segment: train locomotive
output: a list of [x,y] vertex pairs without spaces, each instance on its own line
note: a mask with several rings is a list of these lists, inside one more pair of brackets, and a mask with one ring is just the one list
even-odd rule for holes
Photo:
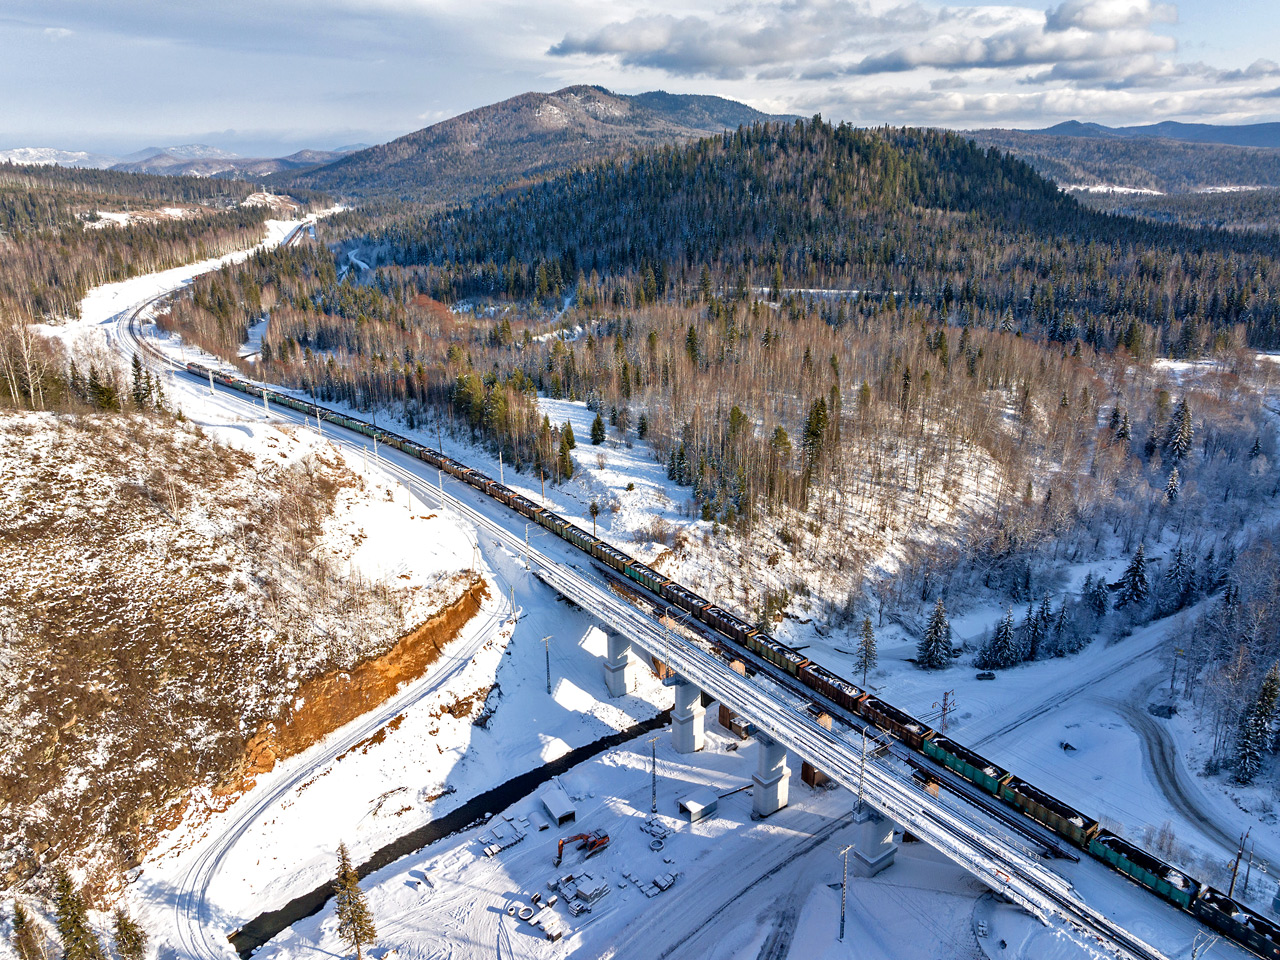
[[1259,956],[1280,960],[1280,926],[1217,890],[1104,829],[1094,820],[842,677],[808,659],[802,652],[776,639],[766,631],[738,617],[490,477],[417,442],[348,415],[191,362],[186,370],[199,378],[354,431],[430,464],[504,504],[716,632],[723,640],[757,654],[837,706],[893,736],[937,764],[948,769],[1115,870]]

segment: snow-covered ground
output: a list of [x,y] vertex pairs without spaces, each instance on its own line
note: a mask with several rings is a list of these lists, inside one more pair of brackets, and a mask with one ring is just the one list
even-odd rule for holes
[[[553,832],[537,833],[491,860],[480,857],[474,830],[439,842],[369,878],[386,945],[418,957],[498,954],[656,956],[974,956],[973,912],[980,890],[959,870],[917,844],[902,848],[898,865],[878,879],[851,883],[850,932],[843,947],[834,943],[838,843],[851,799],[841,791],[812,793],[793,778],[793,806],[763,824],[752,824],[745,792],[725,799],[717,822],[679,826],[670,805],[684,784],[742,785],[752,773],[752,747],[730,752],[715,734],[707,754],[679,758],[660,740],[665,819],[677,829],[657,866],[638,827],[649,807],[646,743],[623,745],[564,777],[583,801],[580,825],[616,831],[614,846],[597,860],[614,885],[610,896],[559,945],[549,948],[505,913],[506,902],[546,888]],[[495,590],[477,623],[458,644],[467,656],[444,659],[401,704],[351,724],[311,750],[281,764],[229,809],[178,828],[131,889],[130,899],[160,940],[180,947],[172,906],[185,881],[214,848],[221,851],[217,870],[208,878],[208,924],[225,932],[325,880],[339,839],[360,856],[512,775],[649,715],[670,701],[647,673],[637,696],[606,702],[599,663],[604,638],[585,614],[570,610],[525,574],[520,559],[465,530],[445,551],[469,553]],[[870,683],[890,701],[925,717],[950,689],[958,705],[949,731],[1085,810],[1133,825],[1173,820],[1183,841],[1202,830],[1166,801],[1158,778],[1146,768],[1139,736],[1124,723],[1123,707],[1161,668],[1155,651],[1182,620],[1172,617],[1115,644],[1066,660],[1031,664],[982,683],[968,666],[926,675],[907,663],[916,640],[897,627],[881,631],[881,664]],[[554,423],[573,422],[579,473],[571,482],[546,488],[545,501],[586,527],[596,500],[600,534],[645,559],[660,558],[667,547],[651,535],[655,518],[695,542],[714,535],[710,525],[686,517],[687,490],[670,482],[644,442],[589,444],[591,413],[582,404],[543,399],[543,408]],[[119,312],[217,265],[215,261],[95,290],[85,301],[83,321],[57,330],[66,338],[107,333]],[[186,415],[229,442],[256,442],[242,402],[174,377],[169,393]],[[299,924],[268,949],[283,957],[333,950],[332,923],[323,915]],[[676,886],[651,903],[634,886],[617,888],[616,869],[681,870]],[[442,709],[495,685],[497,710],[485,730]],[[851,674],[850,643],[802,630],[812,657]],[[694,549],[681,564],[711,595],[732,576]],[[980,636],[1001,614],[994,608],[971,611],[954,623],[958,640]],[[445,449],[497,477],[499,463],[469,444],[446,438]],[[1002,932],[1017,956],[1054,958],[1073,954]],[[507,484],[542,501],[538,478],[505,471]],[[1135,887],[1134,916],[1169,913]],[[553,695],[546,695],[542,637],[552,635]],[[1113,576],[1125,560],[1118,555],[1090,569]],[[1230,829],[1252,820],[1215,804]],[[377,535],[387,545],[406,539],[394,523]],[[407,571],[417,560],[405,554],[383,566]],[[521,619],[511,626],[508,588],[514,588]],[[176,357],[191,356],[175,338],[162,343]],[[537,802],[527,797],[509,812],[527,814]],[[1086,571],[1066,570],[1068,590]],[[272,224],[276,243],[292,225]],[[424,516],[428,507],[414,503],[404,513]],[[1175,722],[1169,728],[1183,741],[1190,734]],[[388,482],[391,500],[406,495]],[[430,426],[417,433],[434,444]]]
[[[613,749],[559,778],[578,808],[576,823],[539,830],[548,821],[537,795],[525,797],[487,823],[441,841],[369,877],[364,884],[379,922],[379,946],[390,955],[413,958],[546,957],[766,957],[787,958],[857,957],[878,960],[978,957],[971,916],[983,886],[922,844],[903,845],[892,868],[873,880],[850,879],[845,942],[838,943],[840,850],[854,839],[849,817],[854,801],[845,790],[810,789],[793,776],[790,806],[764,821],[752,821],[750,791],[731,792],[750,784],[758,747],[750,741],[740,744],[709,721],[707,748],[699,754],[677,755],[665,735],[657,741],[657,820],[669,833],[655,852],[653,835],[640,829],[650,819],[651,757],[645,737]],[[587,913],[572,917],[562,900],[550,909],[565,932],[562,940],[550,945],[539,929],[507,913],[509,905],[528,906],[532,894],[551,897],[548,880],[585,872],[608,884],[609,892]],[[298,958],[340,952],[331,909],[299,923],[257,953],[258,958]],[[558,838],[590,829],[609,833],[611,846],[589,860],[571,843],[559,868],[553,866]],[[490,858],[483,855],[483,839],[496,824],[525,817],[531,823],[524,840]],[[700,787],[723,795],[716,816],[691,824],[678,812],[677,799]],[[650,898],[640,889],[664,874],[677,874],[673,887]]]

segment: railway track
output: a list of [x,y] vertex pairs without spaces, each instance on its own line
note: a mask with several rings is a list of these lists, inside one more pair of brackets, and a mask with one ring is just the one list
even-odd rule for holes
[[[435,485],[421,475],[422,462],[384,448],[383,469],[465,517],[541,569],[544,581],[638,644],[671,664],[680,673],[800,755],[809,758],[842,785],[854,791],[865,776],[867,801],[1042,920],[1057,916],[1068,933],[1084,944],[1106,943],[1117,956],[1160,960],[1163,954],[1078,899],[1065,881],[1036,861],[1035,855],[1000,832],[989,818],[933,799],[879,764],[860,763],[860,752],[821,726],[796,705],[728,670],[726,665],[692,643],[673,638],[659,623],[612,593],[602,582],[594,581],[575,564],[553,559],[481,510],[444,491],[443,475]],[[226,946],[209,937],[208,882],[229,845],[205,853],[186,879],[174,905],[191,957],[226,956]],[[149,363],[188,377],[184,367],[149,343],[136,331],[142,312],[171,291],[122,314],[119,324],[121,348],[132,348]],[[326,435],[353,449],[365,448],[365,437],[332,429]],[[276,408],[275,416],[300,422],[305,418],[291,410]],[[224,392],[256,410],[261,409],[248,395]],[[301,226],[285,242],[294,243],[301,237]],[[248,828],[228,833],[231,844]],[[484,496],[466,487],[463,494]],[[451,477],[450,487],[463,487]]]

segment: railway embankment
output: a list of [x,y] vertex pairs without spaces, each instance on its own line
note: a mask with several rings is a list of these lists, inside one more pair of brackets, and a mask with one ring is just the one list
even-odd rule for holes
[[338,729],[389,699],[401,686],[422,676],[476,613],[489,594],[487,582],[476,578],[457,599],[446,605],[401,638],[384,654],[364,660],[350,670],[333,670],[303,683],[292,703],[277,720],[264,722],[246,744],[242,759],[217,791],[221,796],[251,788],[257,775],[271,771],[277,762],[304,751]]

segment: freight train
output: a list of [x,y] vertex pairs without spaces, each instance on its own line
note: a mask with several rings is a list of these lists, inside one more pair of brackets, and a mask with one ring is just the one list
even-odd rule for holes
[[808,658],[803,653],[603,541],[569,521],[488,476],[415,441],[334,410],[271,390],[195,363],[186,364],[189,372],[203,379],[357,432],[419,459],[472,486],[563,539],[631,581],[703,623],[732,644],[750,650],[844,710],[890,734],[934,762],[950,770],[1089,854],[1261,957],[1280,960],[1280,927],[1237,901],[1101,827],[1097,821],[1066,804]]

